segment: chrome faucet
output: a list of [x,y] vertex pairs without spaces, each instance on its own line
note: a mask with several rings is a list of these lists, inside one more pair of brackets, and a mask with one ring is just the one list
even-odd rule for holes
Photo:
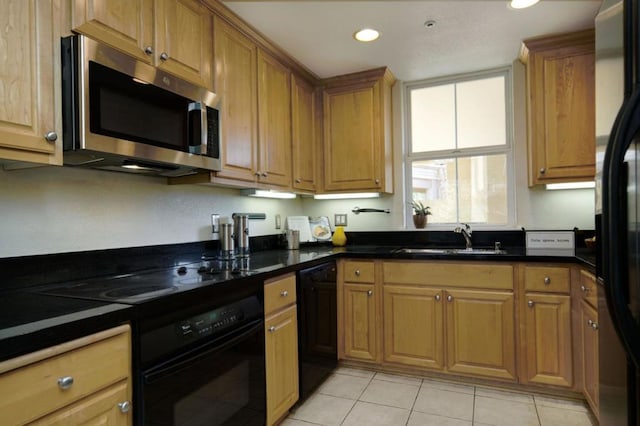
[[464,223],[461,223],[458,227],[454,228],[454,232],[456,233],[460,233],[464,236],[466,244],[466,248],[467,250],[471,250],[472,249],[472,245],[471,236],[472,232],[471,228],[468,224]]

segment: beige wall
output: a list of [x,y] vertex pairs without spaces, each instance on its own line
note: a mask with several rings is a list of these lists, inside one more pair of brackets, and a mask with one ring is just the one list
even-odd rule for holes
[[[234,212],[265,212],[268,220],[250,222],[251,235],[276,234],[274,216],[279,213],[283,219],[288,215],[327,215],[333,224],[333,213],[348,213],[349,231],[404,229],[404,214],[407,207],[403,198],[402,133],[400,108],[402,91],[400,81],[394,89],[394,146],[396,191],[394,195],[372,200],[318,201],[308,198],[287,201],[256,199],[240,196],[237,190],[196,185],[170,186],[162,179],[90,170],[50,167],[0,172],[0,257],[4,257],[200,241],[210,239],[210,213],[230,216]],[[593,190],[548,191],[527,188],[526,163],[526,142],[524,96],[524,69],[517,61],[514,66],[515,121],[514,125],[517,193],[517,226],[529,229],[593,229]],[[392,214],[372,213],[355,215],[350,211],[355,207],[389,208]]]

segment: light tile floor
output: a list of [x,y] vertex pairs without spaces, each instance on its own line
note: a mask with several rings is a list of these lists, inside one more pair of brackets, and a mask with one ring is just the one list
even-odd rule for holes
[[446,426],[497,425],[520,426],[591,426],[597,424],[585,403],[559,399],[533,394],[521,393],[423,378],[372,372],[353,368],[340,367],[302,404],[294,408],[282,426],[334,425],[357,426],[425,426]]

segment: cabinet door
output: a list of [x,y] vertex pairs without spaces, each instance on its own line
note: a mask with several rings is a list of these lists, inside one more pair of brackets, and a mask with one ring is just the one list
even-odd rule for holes
[[243,35],[229,26],[220,19],[216,17],[214,21],[215,41],[215,86],[217,94],[221,96],[220,112],[221,154],[222,171],[217,173],[219,177],[252,182],[256,180],[257,164],[257,88],[256,45]]
[[383,298],[384,302],[384,361],[407,365],[430,368],[441,370],[443,368],[444,348],[443,312],[442,291],[438,289],[394,286],[384,286]]
[[380,160],[382,145],[380,130],[381,109],[380,100],[380,82],[356,86],[340,87],[326,89],[324,93],[325,134],[324,157],[324,189],[328,191],[337,190],[365,190],[380,191],[382,187],[382,165]]
[[527,71],[529,89],[530,179],[532,184],[536,184],[593,179],[595,172],[595,59],[593,30],[530,41],[524,44],[531,49]]
[[89,424],[119,426],[126,426],[132,424],[131,394],[127,381],[123,381],[104,390],[97,392],[82,400],[70,406],[64,408],[52,414],[31,423],[33,425],[47,425],[52,426],[57,425],[61,426],[73,424]]
[[71,2],[72,8],[72,28],[78,32],[109,45],[150,64],[154,62],[154,31],[153,0],[75,0]]
[[376,296],[373,284],[361,284],[345,283],[343,287],[344,302],[344,335],[345,357],[359,360],[370,361],[377,361],[378,356],[377,343],[377,330],[378,324],[376,312]]
[[525,382],[569,387],[573,384],[570,312],[570,296],[546,294],[525,293],[526,306],[524,310],[527,373],[525,378]]
[[515,365],[514,298],[512,293],[495,291],[446,290],[446,301],[447,369],[452,372],[477,375],[512,380],[516,379]]
[[315,108],[316,98],[313,87],[300,78],[292,74],[292,91],[291,95],[292,115],[292,160],[293,188],[313,192],[317,190],[316,179],[318,167],[318,162],[316,138],[316,106]]
[[260,49],[258,56],[258,99],[259,133],[258,137],[259,165],[259,182],[286,188],[291,188],[291,102],[290,71],[271,56]]
[[[62,164],[62,141],[59,97],[60,75],[59,65],[60,57],[58,13],[52,0],[13,0],[0,3],[0,26],[2,30],[2,45],[0,59],[0,137],[0,158],[11,160],[48,164]],[[51,141],[44,137],[48,134]]]
[[598,344],[598,314],[596,310],[583,300],[581,303],[580,332],[581,330],[582,352],[583,392],[594,413],[598,416],[599,396],[599,374],[598,370],[599,366]]
[[157,66],[171,73],[201,86],[213,90],[212,67],[212,51],[213,47],[212,38],[212,13],[197,0],[157,0],[156,23],[157,30],[156,40],[157,44],[156,48]]
[[286,413],[298,399],[299,395],[297,320],[296,309],[294,305],[265,321],[265,337],[267,396],[267,425],[272,425]]

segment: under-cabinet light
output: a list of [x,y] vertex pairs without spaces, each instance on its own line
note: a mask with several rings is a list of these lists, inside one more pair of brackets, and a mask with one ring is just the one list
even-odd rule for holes
[[241,195],[244,195],[252,197],[268,198],[279,199],[293,199],[297,197],[295,193],[283,192],[268,190],[250,189],[245,190],[241,190]]
[[582,182],[564,183],[546,184],[546,190],[553,190],[576,189],[586,189],[595,188],[595,182],[590,181],[588,182]]
[[510,7],[516,9],[520,9],[527,8],[534,5],[540,1],[538,0],[511,0],[510,5]]
[[319,200],[326,200],[347,199],[351,199],[374,198],[379,198],[381,194],[377,193],[341,193],[337,194],[322,194],[314,195],[314,199]]

